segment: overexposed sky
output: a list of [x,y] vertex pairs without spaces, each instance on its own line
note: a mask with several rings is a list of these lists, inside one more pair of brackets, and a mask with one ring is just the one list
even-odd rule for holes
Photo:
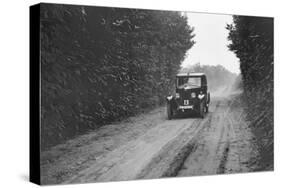
[[236,73],[240,73],[239,66],[239,60],[234,53],[228,50],[227,44],[231,43],[227,40],[228,32],[226,28],[226,23],[232,23],[232,16],[230,15],[217,14],[197,13],[193,13],[187,12],[188,22],[190,26],[194,27],[194,33],[195,35],[194,39],[196,43],[187,53],[186,59],[182,62],[182,68],[199,62],[203,65],[203,64],[214,65],[220,64],[232,72]]

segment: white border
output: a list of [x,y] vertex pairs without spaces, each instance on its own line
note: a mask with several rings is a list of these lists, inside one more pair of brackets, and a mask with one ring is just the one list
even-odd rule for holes
[[[0,138],[1,148],[0,162],[1,164],[0,175],[1,179],[0,184],[1,187],[35,187],[37,186],[28,182],[28,174],[29,148],[28,144],[29,134],[29,50],[29,6],[39,2],[34,0],[20,1],[12,0],[1,2],[0,19],[1,30],[0,38],[1,51],[0,68],[0,116],[1,134]],[[46,2],[90,5],[111,6],[137,8],[175,10],[181,10],[202,12],[236,14],[275,17],[275,124],[275,172],[212,176],[150,180],[122,182],[89,184],[79,185],[79,187],[118,187],[126,188],[137,187],[195,187],[226,187],[230,188],[245,187],[277,187],[279,182],[277,177],[280,177],[280,146],[280,107],[276,104],[281,104],[280,96],[280,65],[278,64],[280,60],[280,23],[280,6],[277,1],[269,0],[233,0],[229,1],[225,0],[168,0],[97,0],[49,0]],[[78,185],[69,185],[61,187],[77,187]]]

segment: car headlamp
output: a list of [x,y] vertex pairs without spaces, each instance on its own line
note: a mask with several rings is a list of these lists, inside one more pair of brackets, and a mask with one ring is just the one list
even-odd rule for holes
[[168,101],[172,100],[173,96],[168,96],[167,99]]
[[203,94],[199,94],[198,97],[200,100],[204,98],[205,95]]
[[194,92],[191,93],[191,98],[195,98],[196,97],[196,93]]

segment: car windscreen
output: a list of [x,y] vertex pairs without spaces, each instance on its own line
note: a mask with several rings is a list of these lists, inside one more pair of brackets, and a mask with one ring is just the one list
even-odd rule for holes
[[177,80],[177,87],[192,86],[197,86],[201,87],[201,77],[178,77]]

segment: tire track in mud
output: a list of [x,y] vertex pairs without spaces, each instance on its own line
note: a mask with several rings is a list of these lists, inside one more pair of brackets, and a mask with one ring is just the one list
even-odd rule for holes
[[181,176],[208,175],[230,173],[250,172],[255,168],[251,163],[253,157],[256,157],[256,143],[252,140],[253,136],[249,127],[249,122],[246,121],[245,116],[244,109],[239,98],[239,95],[234,95],[227,98],[218,99],[211,116],[211,121],[209,125],[204,127],[200,134],[197,137],[195,143],[197,145],[193,151],[186,159],[178,173],[177,176]]
[[202,121],[205,122],[207,118],[205,120],[197,119],[189,119],[189,122],[184,119],[177,119],[164,122],[138,138],[111,152],[106,156],[93,164],[73,177],[63,183],[92,182],[114,181],[152,178],[157,178],[165,176],[169,174],[172,168],[177,169],[177,165],[187,151],[181,154],[184,149],[197,134],[202,127]]
[[[125,127],[122,123],[117,126],[123,125],[118,133],[122,133],[126,127],[127,130],[134,125],[131,131],[129,130],[122,135],[114,135],[109,138],[105,139],[100,138],[98,144],[93,143],[75,150],[76,154],[80,151],[87,155],[81,156],[83,161],[87,161],[81,170],[72,170],[70,175],[65,177],[59,183],[65,184],[67,183],[116,181],[140,179],[146,179],[166,177],[182,176],[205,175],[237,172],[241,172],[241,165],[245,160],[241,162],[240,156],[245,154],[250,155],[248,149],[251,143],[246,140],[250,138],[245,132],[246,125],[243,119],[241,120],[242,107],[233,110],[231,107],[233,97],[226,98],[214,97],[211,102],[209,112],[204,119],[194,118],[179,118],[168,121],[164,119],[164,110],[152,116],[145,115],[140,119],[127,123]],[[104,145],[109,142],[118,144],[112,144],[113,148],[92,160],[88,160],[88,153],[91,157],[93,152],[98,150],[97,146]],[[103,134],[109,134],[113,132],[110,125],[101,130]],[[144,127],[142,122],[149,124],[151,120],[155,121],[152,126]],[[119,138],[127,135],[126,142],[118,142]],[[64,165],[69,169],[72,167],[70,162],[77,160],[72,160]],[[241,142],[248,144],[247,147],[241,149]],[[132,134],[139,131],[139,129],[143,130],[139,135]],[[245,164],[242,170],[247,171]],[[128,131],[131,135],[129,138]]]
[[[227,143],[224,150],[220,165],[217,172],[218,174],[229,173],[229,164],[231,164],[237,172],[241,172],[241,151],[238,149],[234,147],[235,143],[240,140],[238,135],[237,135],[235,131],[235,127],[238,128],[240,133],[245,131],[241,131],[241,124],[245,124],[246,123],[242,121],[242,118],[243,110],[239,109],[238,111],[233,109],[230,116],[229,112],[236,100],[235,98],[227,102],[229,107],[228,110],[226,114],[226,122],[228,130],[227,137],[228,135]],[[233,161],[233,153],[236,153],[235,158]],[[236,114],[238,113],[239,115]]]
[[195,141],[197,137],[205,126],[209,124],[210,118],[211,116],[207,115],[204,120],[198,119],[193,122],[194,130],[190,131],[185,131],[181,133],[181,135],[161,149],[161,150],[157,155],[147,166],[137,177],[137,179],[147,179],[165,177],[172,177],[176,176],[187,157],[195,150],[197,145]]
[[221,161],[220,162],[219,166],[217,170],[217,174],[221,174],[225,173],[225,169],[226,169],[225,165],[227,161],[229,152],[229,147],[230,145],[228,141],[223,152]]
[[232,118],[229,114],[233,101],[233,100],[225,102],[228,107],[226,111],[225,110],[223,117],[224,115],[225,125],[227,125],[223,128],[225,128],[227,132],[225,136],[225,139],[223,139],[225,143],[226,144],[221,144],[222,149],[220,150],[224,152],[222,152],[220,162],[216,173],[218,174],[222,174],[225,173],[226,169],[226,163],[228,159],[229,149],[230,151],[230,145],[231,139],[236,137],[234,132],[233,131]]
[[224,173],[238,173],[254,171],[255,165],[249,165],[257,155],[256,151],[257,151],[255,140],[252,139],[253,135],[249,127],[249,123],[246,119],[246,115],[240,103],[239,107],[240,100],[237,98],[231,102],[235,102],[234,103],[232,111],[232,115],[228,117],[229,123],[229,147],[230,149],[228,153],[228,158],[224,166]]
[[216,102],[215,107],[212,111],[211,118],[209,126],[204,127],[200,135],[196,138],[197,149],[187,158],[182,167],[178,172],[178,176],[183,176],[206,175],[215,174],[224,172],[224,167],[228,157],[229,147],[229,127],[228,123],[227,118],[229,111],[229,101],[221,99]]
[[157,126],[145,134],[121,147],[114,150],[106,156],[72,178],[63,183],[92,182],[119,181],[125,180],[146,179],[180,176],[207,175],[225,173],[230,149],[230,143],[231,139],[235,138],[235,133],[232,126],[233,121],[229,115],[230,106],[232,102],[224,98],[216,98],[210,106],[210,111],[204,119],[178,119],[167,121]]

